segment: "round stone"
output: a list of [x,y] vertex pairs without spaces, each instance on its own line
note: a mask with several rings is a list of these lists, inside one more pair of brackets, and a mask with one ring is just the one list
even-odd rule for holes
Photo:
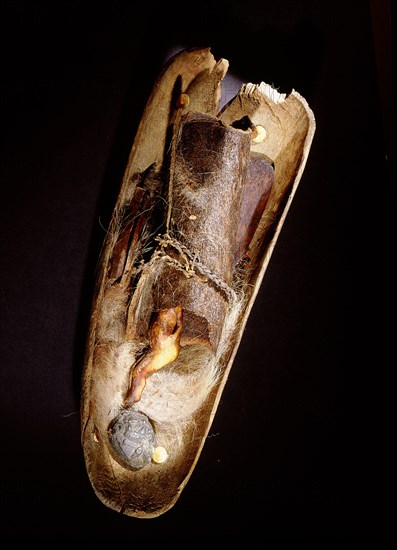
[[151,461],[155,447],[155,436],[153,428],[148,418],[143,414],[133,410],[126,409],[119,414],[111,423],[109,429],[109,439],[117,456],[133,469],[139,469],[143,467]]

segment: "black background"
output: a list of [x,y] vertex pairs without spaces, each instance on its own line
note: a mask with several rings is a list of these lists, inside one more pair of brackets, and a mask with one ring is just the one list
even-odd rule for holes
[[[1,254],[1,462],[1,538],[10,540],[97,541],[230,541],[373,539],[395,539],[396,497],[394,386],[392,263],[394,217],[391,146],[391,26],[395,15],[394,2],[287,0],[149,3],[89,0],[21,2],[1,1]],[[209,46],[216,59],[228,58],[230,72],[244,82],[271,82],[282,94],[294,89],[306,98],[316,117],[317,127],[307,165],[272,257],[201,457],[189,482],[175,506],[160,517],[147,520],[123,516],[104,506],[96,497],[87,478],[80,441],[79,406],[81,371],[95,266],[140,117],[155,80],[171,50],[194,46]]]

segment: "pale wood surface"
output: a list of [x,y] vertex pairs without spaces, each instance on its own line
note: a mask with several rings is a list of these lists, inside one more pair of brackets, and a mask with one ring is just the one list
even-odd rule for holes
[[[216,62],[209,48],[182,52],[171,59],[160,76],[146,106],[132,149],[106,241],[100,259],[96,293],[94,298],[84,372],[82,406],[81,410],[82,442],[88,474],[96,494],[104,504],[127,515],[139,517],[156,517],[173,506],[187,482],[198,460],[215,414],[250,312],[277,239],[305,166],[315,129],[314,116],[304,98],[294,91],[287,97],[279,95],[264,83],[244,85],[236,98],[223,108],[219,116],[223,123],[230,124],[248,114],[255,125],[259,124],[266,128],[267,136],[263,142],[252,146],[252,153],[261,154],[273,160],[275,167],[275,183],[266,208],[251,245],[253,268],[247,278],[243,309],[229,335],[229,346],[220,358],[221,377],[195,416],[194,423],[185,435],[184,446],[176,456],[162,464],[151,464],[138,471],[127,470],[114,459],[109,449],[107,434],[108,425],[121,403],[122,387],[129,361],[116,369],[111,361],[113,344],[108,337],[100,339],[110,325],[121,326],[129,298],[124,289],[109,289],[107,279],[112,251],[118,238],[120,214],[126,204],[133,198],[136,187],[136,175],[146,170],[152,165],[160,166],[164,163],[167,133],[175,117],[173,102],[176,93],[187,92],[192,100],[186,110],[197,109],[214,116],[218,109],[220,94],[219,87],[229,63],[224,60]],[[154,276],[149,272],[141,277],[131,303],[142,302],[153,285]],[[110,298],[106,292],[111,292],[120,309],[103,309],[103,303]],[[111,330],[119,336],[118,329]]]

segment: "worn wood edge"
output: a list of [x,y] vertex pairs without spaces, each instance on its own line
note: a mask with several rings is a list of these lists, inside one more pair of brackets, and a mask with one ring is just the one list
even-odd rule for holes
[[222,382],[219,388],[213,410],[211,414],[212,418],[215,416],[221,396],[240,344],[252,309],[263,281],[268,266],[279,236],[303,174],[307,161],[315,132],[316,126],[314,114],[307,102],[299,93],[293,90],[289,97],[295,97],[302,105],[305,109],[308,121],[308,129],[302,153],[302,159],[294,180],[285,206],[278,222],[273,236],[261,263],[260,271],[257,276],[253,291],[242,316],[238,331],[235,336],[236,342],[226,368]]
[[[261,263],[250,298],[241,317],[238,329],[233,335],[234,345],[226,366],[217,387],[211,410],[207,411],[208,419],[205,429],[202,434],[201,441],[187,474],[180,484],[172,497],[167,500],[162,507],[154,511],[140,510],[136,508],[124,508],[115,499],[106,496],[93,485],[94,490],[100,500],[109,507],[134,517],[147,518],[157,517],[173,507],[190,478],[202,451],[218,407],[221,396],[237,352],[251,311],[282,227],[305,167],[315,129],[315,123],[314,116],[305,99],[293,90],[290,95],[282,98],[281,102],[293,99],[303,106],[308,120],[308,129],[303,148],[301,161],[290,189],[288,198],[278,222],[272,238],[260,263]],[[139,149],[141,137],[152,115],[153,99],[157,94],[166,71],[170,70],[170,63],[158,80],[151,97],[144,112],[131,152],[117,204],[122,205],[126,199],[127,194],[131,192],[128,188],[130,178],[134,171],[147,167],[139,164]],[[93,309],[92,323],[87,351],[87,357],[85,367],[85,381],[91,376],[92,364],[90,360],[95,330],[95,301],[99,300],[104,278],[98,280],[99,282]],[[85,386],[83,390],[82,407],[82,443],[84,438],[84,427],[87,411],[83,410],[89,388]],[[204,64],[208,64],[213,68],[215,63],[209,49],[205,49]],[[265,90],[269,90],[268,85],[259,86],[251,85],[253,90],[263,95]],[[106,264],[111,247],[105,245],[102,262]],[[184,52],[183,56],[188,54]]]
[[[179,492],[167,508],[167,510],[173,506],[178,499],[180,494],[192,475],[198,461],[202,452],[217,411],[221,398],[242,339],[249,317],[262,283],[273,252],[287,215],[305,168],[315,132],[316,126],[315,117],[306,100],[297,91],[293,90],[289,96],[283,96],[280,101],[290,98],[295,98],[303,107],[306,113],[308,124],[308,129],[302,153],[302,159],[291,188],[288,199],[278,223],[276,229],[261,263],[260,271],[257,276],[254,288],[250,298],[247,302],[244,312],[240,319],[239,329],[234,335],[235,342],[229,359],[218,385],[215,398],[212,409],[209,415],[208,424],[202,439],[202,442],[190,469],[188,474],[181,485]],[[263,83],[263,87],[253,85],[257,91],[261,89],[262,94],[266,89],[266,93],[275,94],[273,89],[269,84]]]
[[[113,245],[112,238],[112,229],[118,225],[118,213],[135,190],[131,185],[131,177],[137,172],[143,171],[154,162],[162,163],[170,113],[170,103],[173,85],[178,76],[182,75],[181,91],[187,88],[196,77],[206,71],[218,70],[221,81],[228,67],[228,61],[221,59],[216,61],[209,48],[192,48],[181,52],[175,55],[167,62],[154,84],[152,92],[144,109],[131,150],[107,234],[102,247],[97,269],[95,289],[92,304],[89,328],[83,368],[81,405],[81,442],[83,447],[88,475],[95,493],[102,502],[111,509],[137,517],[153,517],[159,515],[161,511],[153,513],[137,509],[123,511],[123,505],[116,499],[108,496],[97,485],[91,474],[91,467],[86,452],[87,439],[86,430],[90,417],[89,406],[91,379],[93,375],[93,357],[98,319],[97,315],[104,289],[106,275],[106,271]],[[149,135],[150,139],[142,139],[145,134]],[[149,152],[145,150],[150,143]]]

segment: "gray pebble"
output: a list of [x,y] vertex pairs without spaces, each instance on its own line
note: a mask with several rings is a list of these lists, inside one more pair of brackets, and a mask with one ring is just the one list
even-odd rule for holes
[[119,414],[111,423],[109,429],[109,439],[117,456],[128,465],[134,469],[140,469],[150,462],[152,458],[155,446],[155,436],[153,428],[148,418],[143,414],[131,409],[126,409]]

